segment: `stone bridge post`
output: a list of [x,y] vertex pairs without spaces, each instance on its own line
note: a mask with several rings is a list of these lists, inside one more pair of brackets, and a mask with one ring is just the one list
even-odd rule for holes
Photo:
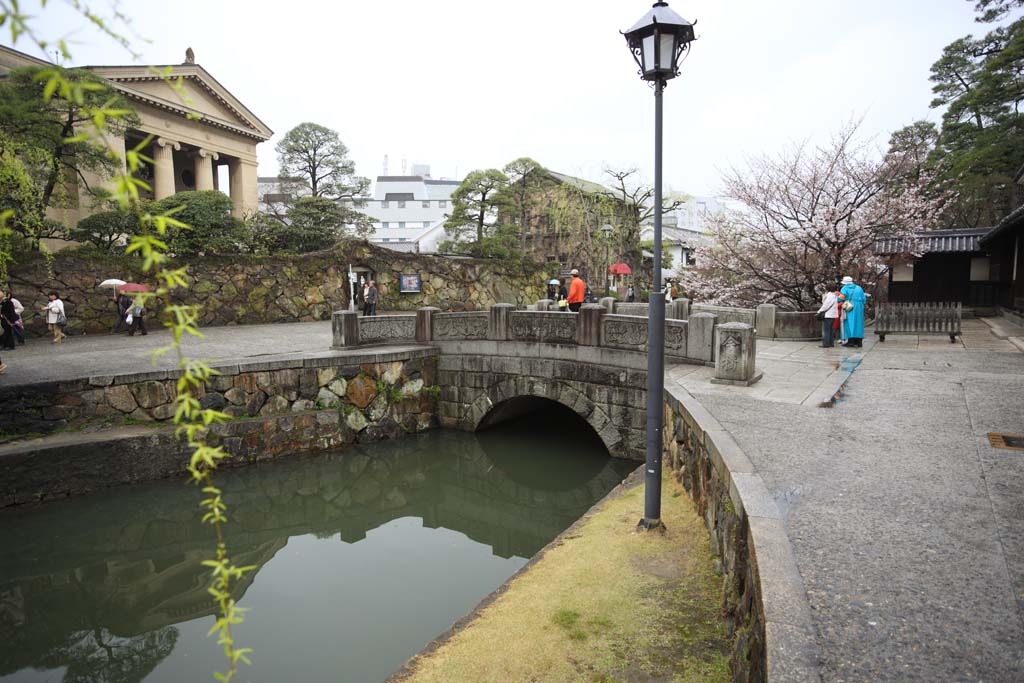
[[435,307],[420,307],[416,313],[415,338],[417,343],[426,343],[432,341],[432,325],[433,315],[440,312],[442,309]]
[[733,322],[719,325],[715,328],[715,372],[711,383],[747,386],[752,385],[762,377],[762,373],[756,370],[756,344],[755,329],[747,323]]
[[777,305],[772,304],[759,304],[756,309],[756,327],[755,331],[756,335],[764,338],[771,339],[775,338]]
[[715,328],[718,316],[712,313],[701,312],[690,315],[688,323],[687,353],[689,357],[709,363],[714,361],[715,353],[714,343],[715,339]]
[[548,311],[555,310],[555,302],[550,299],[542,299],[537,301],[535,307],[537,311]]
[[500,341],[506,341],[510,339],[510,328],[511,314],[514,309],[513,304],[503,303],[499,303],[491,306],[489,313],[487,334],[486,338],[489,340]]
[[613,297],[601,297],[598,303],[605,308],[608,314],[614,314],[615,312],[614,308],[615,308],[616,299]]
[[576,338],[576,343],[581,346],[601,346],[601,339],[602,317],[606,311],[605,307],[599,304],[584,304],[581,308],[577,317]]
[[335,311],[332,315],[332,325],[333,339],[332,348],[347,348],[359,346],[359,315],[357,311],[345,311]]
[[681,298],[673,301],[668,309],[667,317],[671,319],[680,320],[688,320],[690,312],[690,300],[687,298]]

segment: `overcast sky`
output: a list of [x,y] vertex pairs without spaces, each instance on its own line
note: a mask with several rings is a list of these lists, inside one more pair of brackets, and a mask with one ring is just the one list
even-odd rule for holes
[[[653,93],[638,76],[620,32],[645,14],[651,2],[628,0],[520,0],[510,3],[464,0],[287,1],[235,0],[124,0],[119,7],[132,21],[142,64],[180,63],[188,46],[200,64],[276,132],[274,139],[259,146],[260,176],[277,174],[275,141],[298,122],[312,121],[335,129],[350,150],[359,174],[376,177],[388,153],[391,174],[400,174],[402,161],[431,164],[433,177],[461,177],[475,168],[499,167],[520,156],[529,156],[552,169],[600,181],[603,166],[638,167],[647,180],[653,175]],[[742,164],[745,156],[776,152],[796,139],[824,137],[850,119],[864,117],[863,130],[884,147],[890,131],[921,117],[938,122],[939,114],[930,109],[929,68],[945,45],[958,37],[986,29],[973,22],[973,3],[966,0],[678,0],[669,3],[681,16],[696,22],[698,39],[678,78],[669,83],[665,96],[665,182],[672,190],[711,195],[720,189],[720,169]],[[52,1],[35,24],[44,36],[73,38],[74,65],[132,63],[126,51],[89,28],[69,10]],[[15,47],[34,53],[25,41]]]

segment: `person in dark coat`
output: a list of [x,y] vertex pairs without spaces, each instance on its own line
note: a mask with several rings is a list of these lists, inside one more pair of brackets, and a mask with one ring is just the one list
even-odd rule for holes
[[15,350],[15,324],[18,318],[13,302],[5,290],[0,290],[0,327],[2,327],[2,336],[0,336],[0,348]]
[[125,293],[118,294],[115,288],[113,299],[118,311],[118,319],[112,331],[113,335],[119,333],[128,327],[128,323],[126,322],[126,318],[128,311],[132,304],[132,297]]
[[369,283],[366,296],[366,310],[364,311],[364,315],[371,316],[376,316],[376,309],[379,297],[379,292],[375,282],[372,279]]

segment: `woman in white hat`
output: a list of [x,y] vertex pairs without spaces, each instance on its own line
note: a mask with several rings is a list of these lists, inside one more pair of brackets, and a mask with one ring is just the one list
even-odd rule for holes
[[862,347],[864,332],[864,317],[866,297],[862,288],[854,282],[852,277],[847,276],[842,279],[842,286],[838,298],[845,317],[842,328],[845,345],[849,347]]

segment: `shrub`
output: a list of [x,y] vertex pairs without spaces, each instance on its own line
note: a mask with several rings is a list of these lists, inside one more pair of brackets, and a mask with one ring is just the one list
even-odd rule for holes
[[170,230],[168,237],[168,246],[170,251],[179,256],[208,255],[238,253],[249,240],[248,230],[245,223],[231,215],[232,203],[228,196],[216,190],[181,192],[156,202],[151,209],[155,214],[181,207],[172,217],[191,226],[190,230]]
[[80,220],[75,228],[71,229],[68,234],[69,238],[74,241],[91,244],[101,251],[113,251],[115,247],[119,248],[123,241],[138,233],[140,229],[136,216],[130,213],[114,210],[95,213]]

